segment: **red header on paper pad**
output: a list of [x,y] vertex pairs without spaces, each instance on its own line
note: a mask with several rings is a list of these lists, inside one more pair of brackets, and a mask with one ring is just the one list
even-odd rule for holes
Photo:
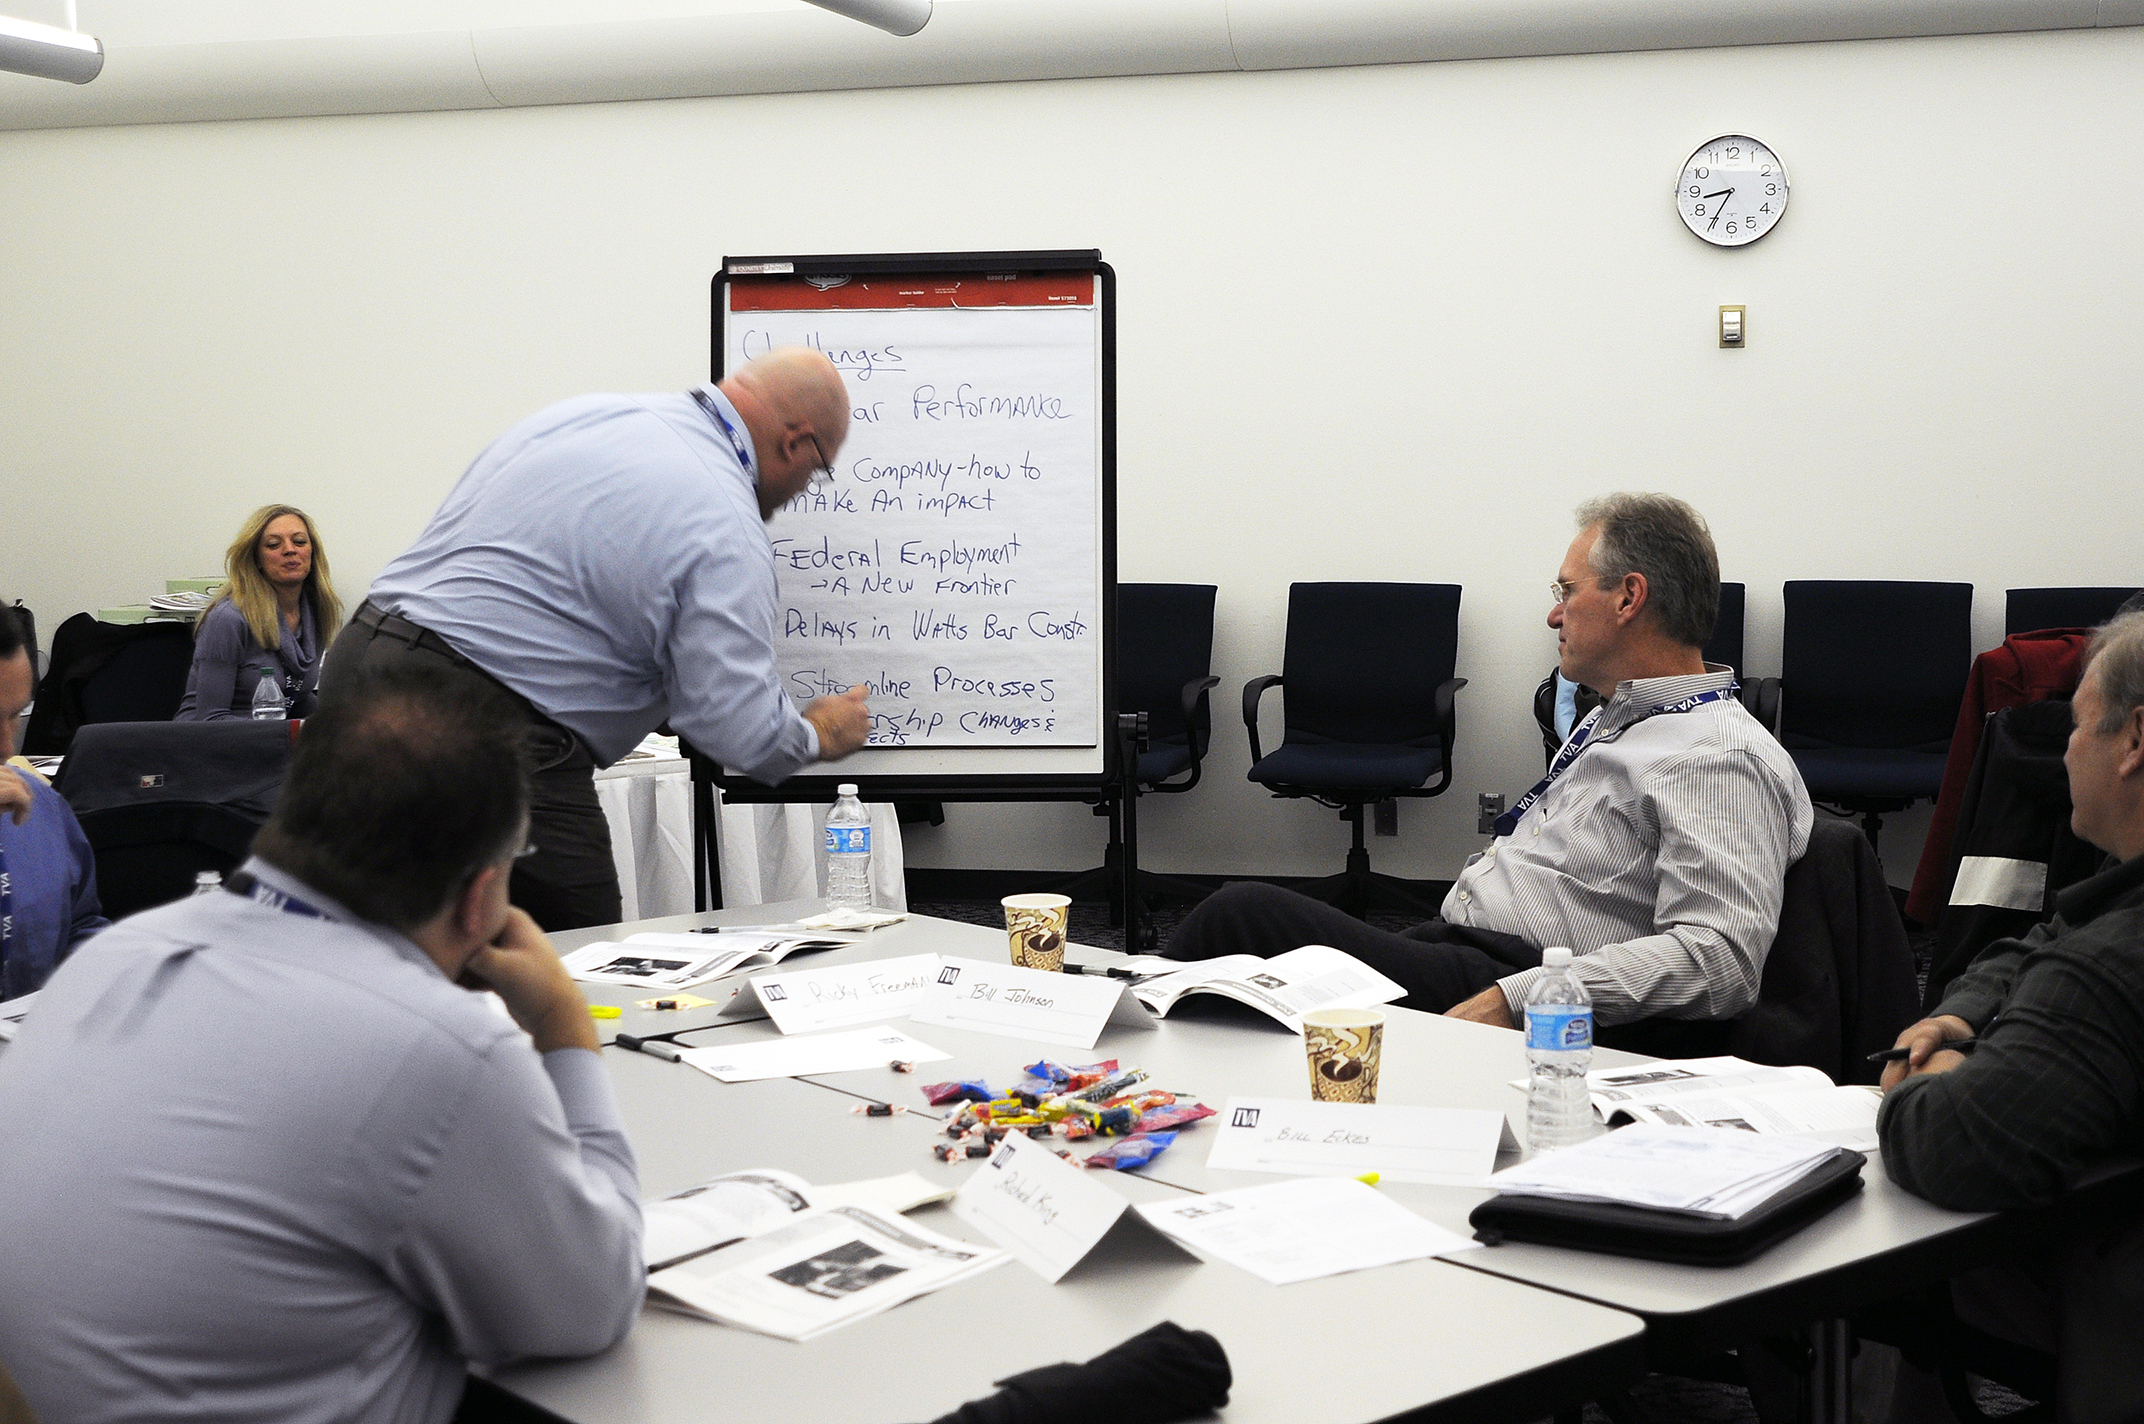
[[841,278],[828,276],[739,276],[728,283],[731,312],[940,308],[977,309],[999,307],[1092,307],[1096,300],[1096,279],[1091,273],[1029,274],[994,274],[977,272],[898,277]]

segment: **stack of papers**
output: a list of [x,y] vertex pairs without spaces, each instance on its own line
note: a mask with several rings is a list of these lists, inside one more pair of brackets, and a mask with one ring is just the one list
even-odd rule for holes
[[1364,1183],[1348,1179],[1309,1178],[1139,1206],[1135,1208],[1148,1223],[1198,1256],[1232,1264],[1278,1285],[1473,1248],[1479,1244],[1427,1222]]
[[1175,972],[1139,981],[1133,991],[1140,1002],[1158,1016],[1165,1016],[1185,996],[1198,993],[1218,995],[1249,1005],[1297,1032],[1302,1032],[1302,1015],[1318,1008],[1360,1008],[1394,1001],[1404,996],[1406,989],[1359,960],[1331,947],[1310,944],[1269,959],[1248,955],[1233,955],[1198,961]]
[[1739,1219],[1835,1153],[1834,1146],[1799,1138],[1757,1135],[1743,1130],[1639,1123],[1572,1147],[1547,1153],[1487,1178],[1484,1184],[1498,1191],[1632,1205],[1723,1219]]
[[600,941],[564,954],[563,963],[573,978],[581,982],[626,985],[661,990],[684,990],[745,967],[771,965],[798,951],[838,948],[853,941],[843,936],[779,934],[747,930],[727,930],[710,934],[640,933],[618,942]]
[[1606,1122],[1630,1121],[1675,1126],[1709,1126],[1757,1133],[1799,1136],[1863,1151],[1877,1150],[1876,1120],[1882,1097],[1877,1089],[1861,1086],[1836,1086],[1822,1070],[1805,1066],[1771,1067],[1731,1057],[1663,1061],[1589,1073],[1588,1085],[1595,1108]]
[[213,595],[197,592],[173,592],[154,595],[149,601],[150,608],[157,613],[182,615],[190,617],[197,616],[211,605]]

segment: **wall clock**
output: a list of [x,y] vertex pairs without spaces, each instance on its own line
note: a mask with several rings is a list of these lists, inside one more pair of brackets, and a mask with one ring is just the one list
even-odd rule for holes
[[1702,240],[1720,247],[1739,247],[1753,242],[1773,230],[1788,205],[1788,178],[1783,164],[1767,145],[1745,135],[1731,134],[1716,137],[1699,146],[1686,162],[1677,186],[1677,207],[1686,226]]

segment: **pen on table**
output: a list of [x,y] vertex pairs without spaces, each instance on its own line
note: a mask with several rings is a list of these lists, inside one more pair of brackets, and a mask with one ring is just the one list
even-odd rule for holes
[[1092,976],[1105,976],[1122,980],[1138,980],[1149,976],[1143,972],[1119,966],[1106,966],[1098,964],[1075,963],[1067,961],[1063,966],[1064,972]]
[[619,1046],[672,1062],[680,1061],[681,1050],[673,1043],[662,1039],[646,1038],[622,1032],[615,1035],[614,1042]]
[[[1866,1061],[1872,1064],[1903,1061],[1909,1058],[1911,1049],[1906,1047],[1896,1047],[1868,1055]],[[1934,1051],[1954,1051],[1968,1054],[1978,1045],[1978,1037],[1941,1042]]]

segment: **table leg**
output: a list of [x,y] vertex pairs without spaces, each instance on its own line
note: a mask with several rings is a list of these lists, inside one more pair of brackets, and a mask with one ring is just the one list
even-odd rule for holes
[[1810,1346],[1802,1415],[1807,1424],[1853,1424],[1852,1373],[1854,1343],[1848,1323],[1842,1319],[1825,1319],[1810,1326]]

